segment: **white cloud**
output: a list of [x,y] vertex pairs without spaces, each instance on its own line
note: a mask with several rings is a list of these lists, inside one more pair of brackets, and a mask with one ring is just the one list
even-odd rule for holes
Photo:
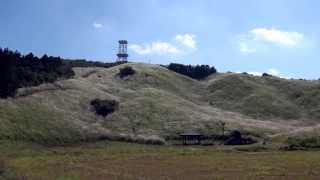
[[268,69],[267,73],[272,75],[275,76],[286,79],[289,79],[291,77],[286,76],[281,73],[276,69],[275,68],[272,68]]
[[[269,68],[266,72],[268,74],[282,78],[289,79],[290,77],[284,75],[277,70],[278,69],[273,68]],[[251,71],[253,72],[249,72],[247,73],[255,76],[261,76],[264,74],[261,72]]]
[[197,37],[193,34],[178,34],[177,36],[176,34],[175,41],[185,46],[193,49],[197,49],[196,46],[196,42],[195,37]]
[[163,41],[157,41],[146,44],[133,44],[129,45],[129,49],[130,49],[136,53],[142,55],[154,54],[155,55],[169,55],[167,54],[174,55],[185,55],[194,51],[197,50],[195,37],[197,37],[193,34],[179,34],[173,37],[171,41],[167,42]]
[[94,21],[93,26],[94,28],[99,29],[103,27],[103,24],[95,22]]
[[135,52],[141,55],[152,54],[162,55],[167,54],[177,54],[181,52],[181,50],[180,50],[175,46],[174,45],[167,42],[163,42],[157,41],[159,42],[154,42],[150,44],[145,45],[141,45],[135,44],[129,45],[129,49],[131,49]]
[[247,73],[255,76],[262,76],[263,73],[259,72],[249,72]]
[[277,70],[273,68],[270,68],[270,70],[269,68],[267,72],[272,75],[276,76],[280,76],[280,72]]
[[304,41],[304,36],[302,33],[296,32],[292,32],[284,31],[273,28],[270,29],[266,28],[254,28],[256,29],[252,29],[249,33],[253,35],[254,40],[261,40],[266,41],[277,44],[290,46],[294,46],[299,44]]
[[238,35],[235,41],[234,41],[238,50],[243,53],[247,54],[269,50],[272,46],[276,45],[280,45],[284,47],[293,47],[301,45],[305,42],[305,35],[301,33],[292,31],[286,31],[280,30],[273,28],[255,28],[251,30],[244,34]]
[[252,47],[248,47],[250,46],[248,44],[243,42],[239,42],[239,48],[242,53],[252,53],[256,52],[256,49]]

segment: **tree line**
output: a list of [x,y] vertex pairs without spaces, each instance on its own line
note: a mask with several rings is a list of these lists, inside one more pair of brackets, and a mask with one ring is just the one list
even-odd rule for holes
[[0,97],[4,98],[10,96],[14,96],[17,89],[22,87],[35,86],[44,83],[49,82],[53,82],[60,78],[68,78],[73,76],[74,74],[71,67],[63,62],[63,61],[60,57],[56,57],[50,56],[45,55],[40,58],[30,53],[26,55],[22,55],[17,51],[12,51],[8,49],[0,49],[0,78],[1,76],[0,85]]
[[38,57],[31,53],[24,55],[17,51],[13,51],[8,49],[4,49],[0,48],[0,98],[4,98],[14,96],[18,88],[24,87],[35,86],[39,85],[43,83],[50,83],[55,81],[59,79],[63,79],[70,78],[74,76],[73,67],[102,67],[106,68],[114,66],[120,63],[110,63],[96,62],[81,60],[68,60],[57,57],[50,56],[44,55],[42,57]]
[[126,61],[116,62],[104,62],[94,61],[90,61],[83,59],[78,59],[74,60],[63,60],[65,64],[66,64],[72,67],[96,67],[109,68],[118,65],[122,64],[127,63]]
[[209,65],[194,65],[196,66],[190,65],[186,65],[174,63],[172,63],[167,66],[168,69],[176,72],[190,77],[194,79],[200,80],[205,78],[213,74],[217,73],[217,71],[214,66],[210,67]]
[[[0,48],[0,98],[5,98],[10,96],[14,96],[18,88],[24,87],[35,86],[39,85],[43,83],[51,83],[59,79],[63,79],[70,78],[74,76],[73,67],[102,67],[107,68],[115,66],[127,62],[113,63],[109,63],[97,62],[82,60],[69,60],[58,57],[44,55],[41,57],[36,56],[31,53],[24,55],[17,51],[13,51],[8,49],[4,49]],[[167,66],[168,69],[195,79],[201,80],[212,74],[217,73],[215,67],[211,67],[207,65],[197,65],[195,66],[172,63]]]

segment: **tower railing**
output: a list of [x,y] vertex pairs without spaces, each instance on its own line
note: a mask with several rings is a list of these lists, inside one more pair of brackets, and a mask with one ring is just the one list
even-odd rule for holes
[[119,45],[117,57],[117,62],[127,61],[128,56],[129,56],[127,52],[127,48],[128,42],[127,40],[120,40],[119,43]]

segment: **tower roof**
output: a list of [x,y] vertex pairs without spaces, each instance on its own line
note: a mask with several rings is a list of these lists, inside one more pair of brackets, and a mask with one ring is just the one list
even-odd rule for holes
[[119,44],[128,44],[128,41],[126,40],[119,40]]
[[118,57],[120,58],[121,57],[127,58],[129,55],[126,53],[118,53],[117,56]]

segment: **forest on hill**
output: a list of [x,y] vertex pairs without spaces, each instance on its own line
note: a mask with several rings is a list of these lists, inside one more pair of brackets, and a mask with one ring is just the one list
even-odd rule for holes
[[191,65],[187,65],[174,63],[170,63],[167,67],[168,69],[176,72],[190,77],[196,79],[200,80],[204,79],[209,76],[213,74],[217,73],[217,71],[215,67],[211,67],[208,65],[194,65],[196,66]]
[[[99,67],[108,68],[128,62],[114,62],[108,63],[95,61],[79,60],[74,60],[64,59],[60,57],[49,56],[45,54],[41,57],[38,57],[31,53],[23,55],[19,52],[0,48],[0,76],[2,77],[0,81],[0,97],[5,98],[10,96],[14,96],[18,88],[36,86],[45,83],[51,83],[60,79],[67,79],[73,77],[74,75],[72,68],[77,67]],[[218,71],[213,67],[206,65],[187,65],[172,63],[167,66],[163,66],[168,69],[189,77],[200,80],[205,78],[212,74],[216,73]]]
[[75,74],[72,69],[74,67],[111,67],[122,63],[111,63],[95,62],[83,60],[70,60],[64,59],[60,57],[56,57],[45,55],[38,57],[31,53],[24,55],[17,51],[13,51],[8,49],[4,49],[0,48],[0,97],[4,98],[15,95],[17,89],[22,87],[26,87],[35,86],[45,83],[51,83],[59,79],[66,79],[71,77]]

